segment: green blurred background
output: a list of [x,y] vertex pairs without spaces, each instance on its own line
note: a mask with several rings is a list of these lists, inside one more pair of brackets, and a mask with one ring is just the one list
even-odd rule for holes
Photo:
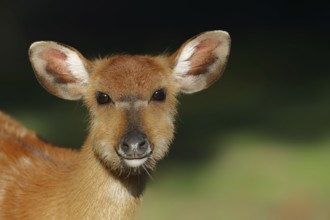
[[224,29],[232,35],[232,52],[223,78],[209,89],[194,95],[180,96],[179,114],[175,141],[168,156],[160,163],[146,191],[144,201],[137,220],[186,219],[226,219],[230,220],[251,219],[255,220],[290,219],[330,219],[330,76],[329,72],[330,32],[330,10],[325,1],[302,1],[298,2],[280,0],[260,1],[157,1],[115,1],[107,0],[83,1],[1,0],[0,5],[0,67],[1,71],[0,90],[0,109],[21,121],[28,127],[37,131],[44,138],[58,145],[80,148],[86,134],[88,117],[82,103],[64,101],[49,95],[35,80],[27,55],[28,46],[36,40],[52,40],[66,43],[78,49],[87,57],[91,57],[120,52],[136,54],[172,52],[187,39],[205,30]]

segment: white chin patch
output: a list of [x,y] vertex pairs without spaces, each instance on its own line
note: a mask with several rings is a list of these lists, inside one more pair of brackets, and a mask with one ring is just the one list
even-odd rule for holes
[[139,159],[124,159],[125,164],[130,167],[134,168],[138,167],[142,165],[146,162],[148,158],[146,156],[145,158]]

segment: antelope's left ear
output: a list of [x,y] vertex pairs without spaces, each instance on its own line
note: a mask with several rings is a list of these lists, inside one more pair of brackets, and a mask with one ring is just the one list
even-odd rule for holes
[[179,90],[184,93],[193,93],[207,88],[217,80],[222,74],[225,68],[228,59],[230,48],[230,37],[228,33],[224,31],[209,31],[192,38],[183,44],[179,50],[173,54],[170,58],[174,63],[173,74]]
[[85,95],[87,86],[89,81],[89,74],[88,70],[90,65],[90,61],[83,57],[78,51],[71,47],[51,41],[40,41],[32,44],[29,50],[29,57],[33,67],[36,76],[41,85],[50,93],[61,98],[69,100],[79,100]]

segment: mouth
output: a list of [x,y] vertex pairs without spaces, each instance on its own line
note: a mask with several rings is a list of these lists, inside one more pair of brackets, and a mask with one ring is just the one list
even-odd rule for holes
[[152,153],[152,151],[142,157],[127,157],[123,155],[121,155],[118,151],[117,153],[120,158],[126,166],[133,168],[137,168],[143,165],[148,160]]
[[129,167],[135,168],[139,167],[145,163],[148,159],[148,157],[144,157],[146,158],[136,159],[123,159],[124,163]]

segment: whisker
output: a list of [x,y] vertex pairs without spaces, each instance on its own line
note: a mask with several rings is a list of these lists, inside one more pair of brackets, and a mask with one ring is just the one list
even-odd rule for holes
[[148,170],[145,166],[146,165],[142,165],[142,167],[150,178],[152,181],[153,179],[153,178],[151,174],[150,174]]

